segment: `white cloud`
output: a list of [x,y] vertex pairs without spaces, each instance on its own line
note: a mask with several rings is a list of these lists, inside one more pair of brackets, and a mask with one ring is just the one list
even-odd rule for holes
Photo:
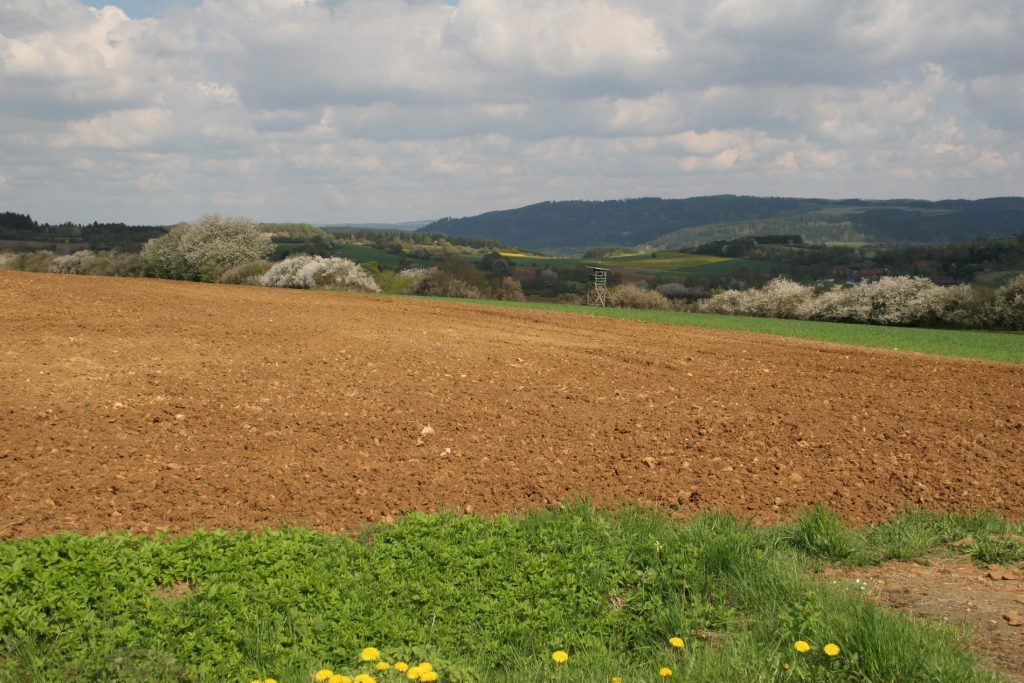
[[87,120],[69,122],[64,133],[56,135],[52,140],[52,145],[59,148],[92,148],[131,149],[148,147],[165,135],[170,132],[173,116],[170,110],[152,107],[141,109],[121,110],[97,115]]
[[42,219],[172,222],[209,210],[253,213],[257,217],[297,220],[392,220],[472,213],[547,199],[731,192],[839,196],[984,196],[1019,193],[1024,184],[1024,57],[1019,47],[1024,9],[1016,0],[899,0],[762,2],[751,0],[461,0],[455,7],[438,0],[208,0],[146,19],[132,19],[111,0],[99,8],[77,0],[14,0],[0,4],[0,172],[13,207]]

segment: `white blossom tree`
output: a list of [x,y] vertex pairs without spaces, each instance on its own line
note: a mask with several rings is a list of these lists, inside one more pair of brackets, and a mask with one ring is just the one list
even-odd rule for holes
[[269,236],[262,233],[255,221],[242,217],[223,217],[217,214],[206,214],[193,223],[183,223],[176,226],[166,235],[150,240],[143,249],[142,255],[149,275],[174,279],[214,281],[222,272],[248,262],[260,260],[271,251],[272,245]]

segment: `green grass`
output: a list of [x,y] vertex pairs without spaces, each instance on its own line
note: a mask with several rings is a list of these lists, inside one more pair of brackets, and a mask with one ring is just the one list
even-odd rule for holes
[[[529,308],[651,322],[751,332],[869,347],[1024,364],[1024,333],[1013,333],[966,330],[948,330],[792,320],[695,313],[654,311],[622,308],[600,308],[575,305],[517,302],[487,301],[487,305]],[[453,300],[470,303],[484,303]]]
[[[807,570],[825,557],[867,562],[898,552],[908,537],[928,537],[924,550],[971,530],[980,544],[1021,528],[987,515],[965,518],[912,513],[884,526],[846,530],[825,509],[814,510],[792,525],[764,528],[712,513],[683,524],[635,507],[601,513],[582,503],[559,510],[493,518],[415,513],[351,538],[292,528],[251,533],[198,532],[178,538],[62,535],[0,543],[0,680],[244,681],[271,676],[283,683],[309,681],[312,673],[325,667],[350,675],[368,669],[356,660],[361,647],[377,646],[389,662],[431,660],[445,681],[607,681],[617,675],[628,681],[656,681],[662,665],[674,669],[673,681],[996,681],[977,670],[960,631],[942,624],[926,624],[869,604],[855,588],[816,580]],[[839,643],[843,653],[831,660],[819,649],[827,642]],[[570,652],[570,662],[558,667],[549,657],[558,648]],[[792,647],[799,638],[816,648],[801,656]],[[685,638],[685,649],[669,647],[672,635]],[[392,671],[378,681],[405,680]],[[187,585],[180,595],[168,589]]]

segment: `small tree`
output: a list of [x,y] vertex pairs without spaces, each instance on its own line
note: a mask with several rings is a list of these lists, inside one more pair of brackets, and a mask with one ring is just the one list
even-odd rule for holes
[[671,310],[671,303],[666,297],[656,291],[641,288],[627,283],[612,288],[609,292],[609,302],[613,307],[659,310]]

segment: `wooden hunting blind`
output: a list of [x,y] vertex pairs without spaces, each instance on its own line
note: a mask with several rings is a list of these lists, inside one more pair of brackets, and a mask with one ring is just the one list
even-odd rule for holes
[[587,266],[590,271],[587,294],[585,304],[589,306],[607,306],[607,277],[608,269],[606,268],[591,266]]

